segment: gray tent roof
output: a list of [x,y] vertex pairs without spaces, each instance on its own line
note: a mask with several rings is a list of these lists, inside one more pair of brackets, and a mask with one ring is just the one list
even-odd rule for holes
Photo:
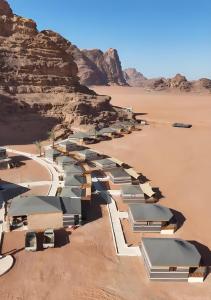
[[79,198],[72,198],[64,197],[66,198],[61,198],[62,203],[63,213],[64,215],[67,214],[81,215],[82,211],[81,204],[81,199]]
[[78,153],[83,154],[95,154],[97,153],[89,149],[85,149],[83,150],[78,151]]
[[114,165],[115,167],[116,163],[111,160],[107,158],[104,159],[102,159],[94,161],[94,163],[104,166]]
[[173,215],[170,209],[166,207],[156,204],[146,204],[139,203],[135,204],[129,204],[129,208],[132,214],[134,221],[169,221],[173,216]]
[[99,131],[95,129],[91,129],[86,133],[90,136],[95,136],[99,135]]
[[50,149],[46,149],[45,152],[46,154],[54,156],[53,155],[59,156],[61,154],[58,150],[51,148]]
[[89,155],[93,156],[96,156],[97,158],[98,154],[96,152],[89,149],[83,149],[85,150],[76,151],[80,154],[86,156],[91,156]]
[[77,146],[77,144],[68,140],[64,141],[58,144],[61,145],[68,145]]
[[64,169],[65,173],[68,174],[82,174],[84,173],[84,169],[79,165],[73,164],[71,165],[65,166]]
[[126,185],[121,187],[121,191],[123,195],[142,195],[144,194],[140,186],[138,185]]
[[103,129],[99,130],[99,134],[112,133],[116,132],[116,130],[110,127],[105,127],[107,128],[101,128]]
[[114,129],[125,129],[126,127],[127,126],[121,123],[115,123],[111,125],[111,128]]
[[80,198],[84,195],[85,195],[85,191],[80,188],[76,187],[72,187],[66,186],[67,187],[63,187],[60,195],[61,197]]
[[71,157],[65,156],[59,156],[57,159],[57,163],[61,164],[65,163],[63,164],[68,163],[76,163],[77,161],[77,160]]
[[20,197],[20,196],[13,199],[12,198],[10,209],[9,207],[8,214],[10,216],[18,216],[35,214],[44,213],[52,213],[62,211],[59,197],[43,196],[28,196]]
[[84,132],[77,132],[69,136],[69,139],[79,139],[88,138],[89,136],[90,135]]
[[58,144],[61,146],[68,146],[77,147],[78,145],[76,143],[68,141],[65,141]]
[[129,126],[134,125],[138,124],[139,123],[135,120],[133,119],[131,120],[123,121],[122,124],[127,125],[131,125]]
[[77,187],[75,186],[80,186],[86,183],[86,179],[85,177],[80,175],[76,175],[72,174],[73,175],[68,175],[65,180],[64,184],[65,188],[67,186]]
[[157,267],[164,266],[171,267],[169,266],[175,267],[179,266],[190,267],[196,267],[200,265],[201,256],[198,251],[194,245],[186,241],[181,239],[171,238],[141,238],[148,257],[150,261],[152,267]]
[[122,177],[126,178],[124,177],[131,179],[131,176],[124,170],[125,169],[121,167],[117,167],[112,169],[108,172],[113,176],[113,178],[121,177],[124,178]]

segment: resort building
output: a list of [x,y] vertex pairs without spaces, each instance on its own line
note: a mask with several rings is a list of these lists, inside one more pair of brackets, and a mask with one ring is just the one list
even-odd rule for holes
[[139,130],[137,131],[141,130],[141,121],[136,121],[138,120],[130,119],[132,120],[123,121],[122,123],[127,126],[128,126],[127,128],[131,131],[135,130],[133,131]]
[[107,136],[112,138],[115,133],[116,133],[116,129],[114,129],[110,127],[105,127],[107,128],[102,128],[102,129],[98,131],[99,135]]
[[94,160],[99,158],[101,156],[98,153],[89,149],[84,149],[86,150],[77,151],[76,155],[78,155],[76,156],[83,160]]
[[0,147],[0,170],[6,169],[10,168],[11,159],[9,157],[8,159],[7,152],[6,148]]
[[63,197],[65,198],[61,198],[61,201],[63,209],[63,227],[65,227],[77,225],[81,225],[82,221],[82,210],[81,199],[79,198],[75,198]]
[[24,197],[17,197],[12,200],[9,208],[8,209],[7,219],[10,230],[33,230],[37,231],[42,230],[42,231],[49,228],[54,229],[58,229],[74,225],[81,225],[82,216],[82,212],[81,199],[72,197],[72,198],[66,196],[62,198],[58,197],[40,196],[26,196]]
[[126,130],[131,131],[136,130],[136,125],[137,125],[135,121],[133,120],[129,120],[131,121],[124,121],[123,120],[122,125],[125,126]]
[[146,202],[144,193],[140,186],[138,185],[123,185],[121,189],[121,195],[124,203],[129,203],[127,204],[134,203],[144,203]]
[[58,150],[59,150],[64,153],[75,151],[79,149],[80,149],[78,145],[75,143],[69,141],[66,141],[62,142],[57,146]]
[[87,133],[90,138],[97,139],[100,134],[98,130],[94,129],[92,129],[87,132]]
[[122,122],[118,122],[112,125],[111,126],[112,129],[116,131],[116,132],[121,134],[122,133],[128,133],[131,131],[127,128],[129,128],[126,124],[125,126]]
[[69,141],[74,142],[81,144],[84,142],[84,139],[88,139],[90,138],[89,134],[88,134],[84,132],[77,132],[73,134],[68,137]]
[[204,270],[200,268],[201,256],[196,247],[191,243],[187,241],[181,239],[173,238],[142,238],[142,242],[140,248],[144,259],[145,265],[148,275],[151,280],[172,281],[202,282],[204,277]]
[[133,231],[138,232],[158,232],[168,234],[173,234],[176,228],[176,222],[175,222],[173,214],[169,208],[156,204],[133,203],[128,205],[128,211],[129,221],[132,227]]
[[17,229],[34,230],[44,230],[47,228],[58,229],[63,227],[63,214],[61,205],[59,197],[41,196],[28,196],[20,197],[20,196],[11,200],[11,202],[8,208],[8,224],[11,230]]
[[117,167],[115,168],[114,168],[108,171],[108,175],[110,180],[115,184],[131,184],[131,176],[124,170],[125,169],[121,167]]
[[61,153],[57,150],[52,148],[46,148],[45,151],[45,158],[53,162],[54,161],[55,161],[58,156],[60,156]]
[[96,160],[92,162],[94,163],[96,167],[98,167],[102,170],[109,170],[113,168],[116,168],[116,163],[111,160],[107,158],[103,158],[105,159]]
[[7,158],[7,153],[6,148],[0,147],[0,160],[2,160],[6,158]]
[[64,169],[69,166],[77,163],[78,161],[75,159],[71,157],[67,156],[60,156],[56,158],[56,161],[59,167],[62,167],[60,168]]

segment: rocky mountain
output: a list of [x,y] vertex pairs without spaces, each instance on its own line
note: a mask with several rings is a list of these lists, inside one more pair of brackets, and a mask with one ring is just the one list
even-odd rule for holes
[[56,118],[58,122],[68,127],[71,123],[81,124],[85,123],[87,124],[99,121],[107,123],[118,118],[118,111],[115,110],[110,103],[110,97],[97,95],[96,93],[80,83],[79,78],[80,74],[86,73],[89,78],[87,71],[86,64],[92,63],[93,70],[97,72],[97,67],[75,46],[58,34],[51,31],[38,32],[36,23],[32,20],[15,15],[6,0],[0,0],[0,105],[4,99],[15,99],[17,103],[25,103],[21,112],[25,112],[25,106],[30,106],[32,113],[40,114],[43,116]]
[[[115,49],[110,48],[104,53],[100,50],[99,49],[87,50],[82,50],[82,52],[88,59],[91,62],[90,67],[87,65],[88,69],[94,65],[98,72],[96,75],[97,80],[96,81],[94,77],[93,80],[88,79],[83,76],[79,69],[79,76],[81,80],[81,83],[88,85],[118,85],[122,86],[127,85],[122,69],[121,64],[117,50]],[[77,60],[75,60],[76,62],[77,64]]]
[[165,77],[148,79],[144,75],[133,68],[129,68],[129,69],[124,70],[124,76],[127,83],[131,86],[137,87],[141,87],[149,91],[164,91],[187,92],[210,93],[211,91],[211,80],[206,78],[203,78],[198,80],[192,81],[188,81],[186,77],[180,74],[176,74],[173,78],[163,78]]
[[77,74],[81,84],[86,86],[97,85],[127,85],[125,80],[117,50],[112,48],[108,50],[104,53],[99,49],[87,50],[81,50],[63,37],[57,33],[50,30],[45,30],[41,33],[49,38],[68,54],[72,57],[77,66],[78,70]]
[[143,74],[139,72],[134,68],[128,68],[123,71],[124,73],[124,77],[126,81],[130,86],[139,87],[144,87],[147,79]]

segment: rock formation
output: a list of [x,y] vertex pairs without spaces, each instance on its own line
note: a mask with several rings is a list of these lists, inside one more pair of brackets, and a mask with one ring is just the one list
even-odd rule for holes
[[38,32],[36,24],[34,21],[13,15],[7,4],[4,0],[1,0],[0,29],[0,88],[4,91],[12,94],[31,93],[38,92],[42,93],[51,92],[84,92],[91,93],[91,91],[79,84],[77,74],[78,71],[77,66],[71,55],[69,55],[46,35],[41,32]]
[[139,87],[144,87],[147,79],[143,74],[139,72],[134,68],[129,68],[124,70],[124,77],[126,81],[130,86]]
[[[121,64],[117,50],[115,49],[110,48],[104,53],[100,50],[99,49],[87,50],[82,50],[82,53],[96,66],[99,73],[98,78],[99,78],[97,82],[95,80],[91,82],[92,85],[96,84],[103,85],[118,85],[122,86],[127,85],[122,69]],[[81,82],[85,84],[87,84],[87,82],[83,76],[82,76],[79,71],[79,77],[81,78]]]
[[165,79],[164,77],[158,78],[147,79],[143,74],[138,72],[135,68],[130,68],[125,70],[124,69],[124,73],[125,79],[130,86],[139,87],[141,87],[149,91],[166,91],[183,92],[187,92],[210,93],[211,91],[211,80],[206,78],[203,78],[198,80],[192,81],[188,81],[186,77],[180,74],[177,74],[172,78]]
[[115,110],[110,103],[110,97],[96,95],[96,93],[80,83],[79,78],[80,74],[86,74],[87,78],[91,77],[87,71],[86,64],[91,62],[94,74],[93,76],[97,76],[97,67],[75,46],[58,34],[51,31],[45,31],[39,32],[35,22],[29,19],[14,15],[8,3],[4,0],[0,0],[0,95],[0,103],[6,99],[14,99],[18,102],[25,103],[22,112],[29,112],[24,108],[30,105],[30,112],[42,115],[43,116],[56,118],[59,122],[69,128],[70,123],[82,124],[94,123],[98,121],[107,123],[118,118],[118,111]]
[[117,50],[115,49],[110,49],[103,53],[100,49],[86,50],[81,50],[63,37],[57,33],[50,30],[45,30],[41,32],[53,41],[60,48],[64,50],[67,54],[71,56],[76,64],[78,69],[78,73],[77,74],[81,84],[86,86],[97,85],[127,85],[125,80]]

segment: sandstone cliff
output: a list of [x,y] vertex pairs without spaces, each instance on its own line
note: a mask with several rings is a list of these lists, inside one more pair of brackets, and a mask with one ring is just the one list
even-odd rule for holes
[[0,90],[14,94],[37,92],[43,93],[50,92],[83,92],[92,93],[88,89],[79,85],[77,74],[78,71],[77,66],[71,55],[69,55],[46,35],[41,32],[38,32],[36,24],[34,21],[14,15],[13,14],[7,2],[2,0],[0,2],[1,7],[0,14]]
[[103,53],[100,49],[86,50],[81,50],[63,37],[57,33],[50,30],[45,30],[41,32],[49,38],[54,42],[69,55],[72,57],[77,66],[78,70],[77,74],[81,84],[86,86],[95,85],[127,85],[125,80],[117,50],[115,49],[110,49]]
[[[118,85],[122,86],[127,85],[122,69],[121,64],[117,50],[115,49],[110,48],[104,53],[100,50],[99,49],[87,50],[82,50],[82,52],[96,67],[99,73],[98,77],[98,81],[93,80],[91,83],[93,85]],[[83,84],[87,84],[87,81],[79,71],[79,75]]]
[[[80,72],[85,71],[84,65],[88,59],[79,49],[61,36],[51,31],[46,31],[38,32],[36,23],[32,20],[17,16],[13,13],[8,3],[4,0],[0,0],[0,94],[0,105],[6,99],[10,99],[10,109],[12,110],[11,104],[14,99],[18,102],[13,106],[17,108],[16,104],[21,102],[24,103],[24,108],[21,110],[25,117],[29,110],[24,110],[26,106],[30,108],[30,113],[35,113],[43,117],[56,119],[58,123],[70,128],[70,124],[75,123],[79,125],[84,123],[89,124],[93,124],[99,121],[106,123],[118,119],[118,111],[115,110],[110,103],[110,97],[96,95],[96,93],[80,83],[79,78]],[[95,65],[92,62],[94,71]]]

